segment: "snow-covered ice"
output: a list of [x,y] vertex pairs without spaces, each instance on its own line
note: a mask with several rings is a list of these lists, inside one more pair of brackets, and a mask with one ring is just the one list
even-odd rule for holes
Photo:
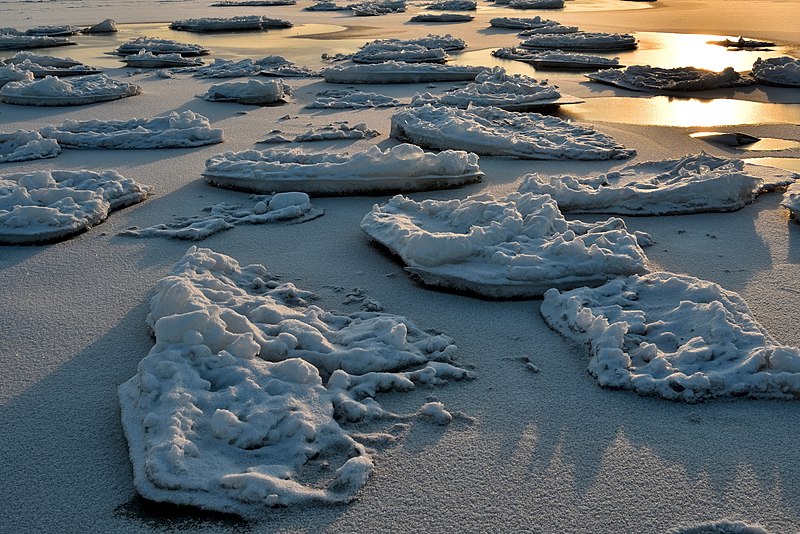
[[752,68],[752,75],[758,82],[770,85],[785,87],[800,87],[800,59],[793,58],[788,56],[783,56],[776,58],[771,58],[764,60],[760,58],[755,62]]
[[429,10],[450,11],[472,11],[477,9],[477,0],[440,0],[442,1],[437,1],[427,6],[425,8]]
[[374,64],[336,65],[323,69],[321,73],[326,82],[346,84],[353,83],[418,83],[456,81],[471,81],[481,72],[489,70],[489,67],[453,66],[430,63],[409,63],[389,61],[384,63]]
[[7,133],[0,132],[0,163],[15,162],[56,157],[61,151],[59,145],[54,139],[44,139],[39,132],[35,131],[17,130],[18,131]]
[[33,81],[34,77],[32,73],[26,70],[21,69],[15,65],[4,65],[0,64],[0,89],[6,84],[13,81]]
[[97,69],[70,58],[60,58],[52,56],[40,55],[25,51],[22,51],[9,58],[4,59],[0,59],[0,64],[11,65],[15,65],[18,69],[31,72],[35,77],[40,78],[50,75],[58,76],[62,77],[67,76],[78,76],[96,74],[101,72]]
[[800,221],[800,183],[794,183],[784,193],[781,205],[789,210],[791,218]]
[[443,49],[439,48],[432,49],[419,45],[407,43],[370,43],[348,57],[353,63],[370,64],[383,63],[387,61],[400,61],[408,63],[445,63],[449,58],[447,54]]
[[267,76],[290,77],[310,77],[319,75],[316,71],[296,64],[279,55],[271,55],[256,59],[247,58],[238,61],[215,58],[213,63],[193,70],[193,75],[202,78],[218,78],[247,77],[260,75]]
[[507,4],[508,7],[512,9],[521,9],[525,10],[530,9],[534,10],[539,9],[563,9],[565,4],[565,0],[511,0],[506,2],[501,0],[494,3],[499,4]]
[[303,8],[306,11],[321,11],[325,12],[330,11],[349,11],[351,7],[334,3],[336,2],[325,1],[319,1]]
[[401,101],[389,96],[371,92],[366,92],[351,90],[328,89],[318,92],[316,98],[304,107],[311,109],[359,109],[383,107],[394,107],[404,105]]
[[412,391],[416,383],[441,384],[450,379],[468,378],[470,373],[451,364],[456,347],[448,337],[424,333],[404,317],[380,313],[336,314],[307,303],[314,295],[289,283],[277,283],[262,265],[240,266],[233,258],[192,246],[167,277],[159,282],[147,319],[157,342],[140,363],[136,374],[119,388],[123,427],[127,438],[137,491],[150,500],[188,505],[246,516],[263,516],[272,506],[322,502],[349,502],[365,484],[373,469],[372,453],[355,439],[359,434],[344,429],[338,421],[349,421],[348,428],[357,428],[364,417],[392,420],[414,417],[387,412],[373,399],[379,391]]
[[25,30],[25,35],[38,36],[48,36],[55,37],[76,35],[81,32],[81,28],[73,25],[44,25],[35,27]]
[[165,68],[188,67],[198,66],[203,64],[203,60],[198,57],[185,57],[177,53],[165,54],[157,54],[141,49],[138,53],[125,56],[120,59],[129,67],[140,68]]
[[134,96],[141,93],[141,86],[131,83],[124,82],[111,78],[104,74],[93,75],[62,79],[56,76],[50,76],[37,80],[25,80],[10,82],[0,88],[0,101],[10,104],[40,106],[67,106],[88,104],[109,101]]
[[474,19],[472,15],[456,13],[444,13],[442,14],[422,14],[416,15],[409,20],[409,22],[432,23],[453,23],[468,22]]
[[367,1],[355,4],[351,4],[347,6],[356,16],[377,16],[386,15],[392,13],[401,13],[406,11],[406,0],[384,0],[380,1]]
[[76,45],[76,42],[63,37],[37,36],[21,34],[4,33],[0,33],[0,50],[18,50],[38,48],[47,48],[61,46]]
[[638,45],[636,40],[632,35],[628,34],[593,32],[586,32],[580,31],[575,33],[557,34],[548,34],[532,35],[520,43],[519,47],[533,49],[589,50],[605,51],[612,50],[627,50],[636,48]]
[[124,56],[137,54],[142,50],[156,54],[179,54],[183,56],[197,56],[210,54],[209,50],[198,44],[179,42],[175,40],[146,37],[135,38],[118,46],[112,54]]
[[0,175],[0,243],[23,244],[35,244],[64,239],[87,229],[105,220],[109,212],[143,201],[149,195],[150,189],[111,170],[97,172],[86,170],[73,171],[61,170],[52,170]]
[[528,18],[510,17],[497,17],[490,19],[490,25],[493,27],[515,29],[526,29],[541,28],[551,26],[561,26],[559,22],[549,19],[542,18],[541,16],[537,16]]
[[302,191],[315,195],[373,194],[389,192],[414,191],[452,187],[480,181],[483,175],[478,165],[478,158],[475,154],[450,150],[438,153],[429,153],[414,145],[402,144],[384,150],[374,145],[364,151],[353,154],[331,154],[306,152],[300,149],[274,149],[261,151],[227,152],[207,159],[204,176],[209,183],[222,187],[264,193],[279,191]]
[[466,290],[493,298],[536,297],[553,287],[570,288],[586,284],[600,284],[613,277],[647,272],[644,255],[635,236],[627,231],[624,222],[617,218],[595,223],[565,220],[554,200],[545,195],[513,193],[500,199],[488,194],[471,196],[463,200],[426,200],[419,203],[399,194],[383,205],[375,205],[362,221],[361,228],[374,239],[402,258],[408,271],[418,276],[427,284],[460,290]]
[[391,136],[403,141],[434,149],[450,149],[467,150],[481,155],[508,156],[524,159],[568,159],[591,160],[623,159],[635,156],[635,151],[624,147],[605,134],[599,133],[591,127],[568,122],[558,118],[534,113],[515,113],[492,107],[471,107],[465,110],[449,107],[424,106],[401,109],[393,115],[391,121]]
[[104,20],[90,27],[84,28],[81,33],[88,34],[103,34],[114,33],[118,32],[116,21],[112,19],[104,19]]
[[746,166],[743,161],[701,153],[687,156],[677,160],[665,160],[632,164],[617,171],[586,177],[575,177],[567,175],[545,177],[535,174],[525,175],[519,191],[549,195],[557,201],[560,209],[566,212],[601,213],[628,215],[658,215],[734,211],[753,201],[759,193],[784,186],[794,181],[795,175],[769,167]]
[[511,59],[531,64],[538,68],[576,70],[586,70],[620,68],[619,57],[612,58],[590,54],[584,54],[573,52],[567,52],[559,50],[528,50],[516,47],[507,47],[498,49],[492,52],[493,56],[503,59]]
[[258,15],[245,15],[225,18],[213,17],[186,19],[173,21],[170,25],[170,29],[184,31],[204,33],[205,32],[221,32],[261,30],[273,27],[287,28],[294,26],[291,22],[280,19],[276,19]]
[[231,82],[213,85],[200,97],[209,101],[226,101],[256,105],[270,105],[284,102],[286,97],[292,93],[289,86],[285,85],[281,79],[269,80],[264,81],[252,79],[244,82]]
[[708,398],[727,396],[748,397],[796,398],[800,392],[800,352],[798,348],[779,345],[752,315],[746,303],[738,294],[725,290],[715,283],[684,275],[661,272],[646,275],[619,278],[595,289],[583,288],[561,293],[556,288],[546,292],[541,307],[542,316],[552,328],[569,339],[589,345],[591,357],[587,368],[601,386],[634,390],[640,394],[692,402]]
[[660,68],[647,65],[634,65],[621,70],[613,69],[602,70],[594,73],[584,75],[593,81],[604,83],[627,89],[638,91],[658,92],[685,91],[699,91],[730,87],[740,87],[755,84],[754,80],[748,76],[743,76],[731,67],[726,68],[719,72],[693,67]]
[[40,131],[44,137],[56,140],[62,147],[69,148],[92,149],[102,148],[111,149],[142,149],[195,147],[223,142],[223,130],[219,128],[212,128],[208,118],[188,110],[181,112],[171,112],[166,115],[148,119],[114,120],[103,120],[95,119],[80,121],[68,119],[61,125],[44,127]]
[[380,135],[380,131],[369,129],[365,123],[358,123],[352,126],[346,121],[334,123],[318,127],[313,127],[304,132],[292,137],[286,137],[281,130],[272,131],[266,139],[259,141],[259,143],[311,142],[316,141],[339,140],[369,139]]

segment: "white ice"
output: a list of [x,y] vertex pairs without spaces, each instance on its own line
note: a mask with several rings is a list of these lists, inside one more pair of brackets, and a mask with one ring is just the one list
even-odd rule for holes
[[800,87],[800,59],[793,58],[788,56],[783,56],[776,58],[770,58],[763,61],[760,57],[754,64],[752,70],[752,75],[761,83],[778,86],[791,87]]
[[797,221],[800,221],[800,183],[795,183],[788,188],[784,193],[781,205],[788,209],[791,217]]
[[418,83],[448,81],[467,81],[474,80],[479,73],[489,69],[485,67],[459,66],[452,66],[428,63],[420,64],[388,61],[378,64],[337,65],[324,68],[321,74],[327,83]]
[[425,22],[444,23],[465,22],[469,22],[475,18],[471,15],[455,13],[445,13],[441,14],[422,14],[416,15],[409,20],[409,22]]
[[371,92],[366,92],[351,90],[328,89],[317,93],[317,98],[304,107],[311,109],[345,109],[349,108],[358,109],[384,107],[390,107],[403,106],[402,102],[394,98],[384,95]]
[[646,272],[645,257],[634,235],[628,232],[623,221],[615,218],[595,223],[565,220],[554,200],[545,195],[511,193],[508,197],[496,198],[488,194],[471,196],[463,200],[427,200],[420,202],[398,195],[383,205],[375,205],[361,222],[361,229],[402,259],[408,271],[418,276],[427,284],[472,292],[492,298],[535,297],[554,287],[570,288],[586,284],[600,284],[613,277]]
[[591,32],[581,32],[562,34],[543,34],[530,36],[518,46],[523,48],[540,49],[585,50],[625,50],[637,48],[637,41],[631,34]]
[[578,26],[569,26],[558,24],[553,24],[548,26],[526,29],[518,34],[521,37],[525,37],[533,35],[546,34],[564,34],[575,33],[579,31]]
[[263,81],[253,79],[243,82],[231,82],[213,85],[200,97],[209,101],[229,101],[243,104],[262,105],[268,105],[283,102],[286,97],[291,94],[291,88],[283,83],[281,79]]
[[25,30],[25,35],[38,36],[70,36],[81,32],[81,28],[73,25],[43,25]]
[[16,132],[4,133],[0,132],[0,163],[15,162],[56,157],[61,151],[58,143],[52,139],[44,139],[40,133],[36,131],[17,130]]
[[746,86],[755,83],[753,79],[742,75],[730,67],[718,72],[694,67],[663,68],[646,65],[634,65],[621,70],[615,69],[609,69],[585,75],[591,80],[608,84],[631,90],[657,92],[668,91],[700,91],[721,88]]
[[108,101],[134,96],[141,93],[141,86],[131,83],[124,82],[111,78],[104,74],[94,75],[63,79],[56,76],[48,76],[39,80],[24,80],[6,83],[0,90],[0,101],[11,104],[41,106],[61,106],[78,105]]

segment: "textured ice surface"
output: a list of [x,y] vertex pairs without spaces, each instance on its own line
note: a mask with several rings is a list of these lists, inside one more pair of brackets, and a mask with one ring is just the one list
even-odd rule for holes
[[792,218],[796,220],[800,221],[800,184],[797,183],[790,186],[784,193],[781,205],[788,209]]
[[70,25],[44,25],[28,29],[25,32],[26,35],[39,36],[68,36],[77,34],[81,31],[81,27]]
[[318,108],[321,109],[345,109],[349,108],[358,109],[382,107],[388,107],[403,106],[402,102],[394,98],[384,95],[371,92],[366,92],[351,90],[328,89],[317,93],[318,97],[304,107],[312,109]]
[[595,55],[557,50],[528,50],[516,47],[504,48],[493,51],[491,55],[504,59],[510,59],[529,63],[539,67],[567,69],[584,69],[588,70],[602,68],[616,68],[620,66],[618,58],[611,58]]
[[767,530],[756,524],[749,524],[741,521],[721,520],[682,527],[677,527],[669,530],[666,534],[771,534]]
[[634,235],[628,232],[623,221],[617,218],[595,223],[565,220],[554,200],[547,196],[515,193],[500,199],[487,194],[445,201],[427,200],[419,202],[397,195],[384,205],[375,205],[361,222],[361,229],[402,258],[408,271],[419,276],[427,284],[474,292],[484,296],[498,298],[539,296],[552,287],[569,288],[587,284],[599,284],[616,276],[647,272],[645,257]]
[[164,68],[189,67],[202,65],[203,61],[198,57],[185,57],[177,53],[165,54],[156,54],[141,49],[138,53],[125,56],[120,59],[129,67],[144,68]]
[[258,15],[245,15],[225,18],[213,17],[185,19],[174,21],[170,24],[170,29],[177,30],[195,32],[218,32],[241,31],[248,31],[265,29],[271,27],[281,27],[286,28],[294,26],[291,22],[279,19],[274,19]]
[[587,370],[605,387],[631,389],[642,395],[654,395],[673,400],[695,401],[719,396],[795,398],[800,391],[800,349],[779,345],[751,314],[746,302],[736,293],[725,290],[716,284],[684,275],[662,272],[619,278],[595,289],[582,288],[562,293],[555,289],[546,292],[540,312],[551,327],[566,337],[589,346],[591,356]]
[[36,159],[52,158],[58,155],[61,150],[58,143],[52,139],[44,139],[40,133],[36,131],[17,130],[16,132],[4,133],[0,132],[0,163],[24,161]]
[[287,137],[279,130],[272,131],[266,139],[259,141],[259,143],[311,142],[316,141],[338,140],[367,139],[380,135],[380,132],[368,128],[365,123],[358,123],[352,126],[346,121],[344,122],[334,123],[318,127],[312,127],[308,130],[293,137]]
[[322,1],[302,8],[307,11],[349,11],[351,7],[337,4],[334,2]]
[[185,56],[196,56],[209,54],[209,50],[197,44],[184,43],[168,39],[151,38],[142,36],[144,37],[138,37],[119,46],[114,53],[123,56],[135,54],[142,50],[156,54],[167,54],[176,53]]
[[136,374],[119,388],[123,427],[128,441],[136,490],[147,499],[251,516],[265,515],[270,506],[351,501],[374,469],[371,453],[338,423],[346,420],[354,430],[364,418],[408,419],[386,411],[372,398],[380,391],[413,389],[415,383],[440,384],[449,379],[467,378],[469,373],[451,364],[455,347],[448,337],[424,333],[403,317],[379,313],[334,314],[306,302],[314,296],[290,283],[278,284],[261,265],[240,266],[233,258],[193,246],[157,286],[146,322],[155,332],[156,344],[140,363]]
[[560,26],[559,22],[550,19],[546,19],[539,16],[529,18],[509,17],[499,17],[493,18],[489,21],[491,26],[500,28],[523,29],[541,28],[549,26]]
[[524,159],[571,159],[592,160],[623,159],[635,156],[635,151],[627,149],[609,137],[589,127],[567,122],[557,118],[534,113],[525,114],[509,112],[493,107],[471,107],[465,110],[455,108],[426,106],[406,108],[395,113],[391,120],[391,135],[397,139],[430,148],[467,150],[482,155],[509,156]]
[[378,16],[393,13],[401,13],[406,11],[406,0],[384,0],[380,1],[369,1],[353,4],[346,6],[357,16]]
[[585,75],[591,80],[637,91],[698,91],[729,87],[737,87],[755,84],[752,78],[743,76],[730,67],[718,72],[692,67],[663,68],[637,65],[628,67],[622,70],[612,69],[605,70]]
[[418,83],[444,81],[467,81],[474,80],[479,73],[488,70],[488,67],[452,66],[428,63],[410,63],[389,61],[377,64],[336,65],[323,69],[322,76],[328,83]]
[[636,40],[632,35],[626,34],[590,32],[578,32],[563,34],[543,34],[530,36],[518,46],[523,48],[540,49],[585,50],[624,50],[636,48],[637,44]]
[[109,212],[141,201],[148,197],[150,189],[122,176],[117,172],[109,170],[97,172],[85,170],[75,171],[52,170],[0,175],[0,243],[31,244],[62,239],[83,231],[105,220]]
[[521,37],[526,37],[531,35],[546,34],[560,34],[575,33],[579,31],[578,27],[574,26],[569,26],[558,24],[554,24],[543,27],[526,29],[518,34]]
[[37,54],[25,51],[20,51],[10,58],[0,59],[0,64],[10,65],[14,65],[21,70],[29,71],[36,77],[43,77],[47,75],[72,76],[94,74],[100,72],[96,69],[88,66],[70,58],[60,58],[52,56]]
[[104,74],[93,75],[64,79],[54,76],[48,76],[40,80],[24,80],[6,83],[0,90],[0,101],[11,104],[42,106],[59,106],[80,105],[114,100],[137,95],[141,93],[141,87],[135,84],[124,82],[110,78]]
[[442,14],[420,14],[409,19],[409,22],[422,22],[445,23],[468,22],[474,19],[472,15],[453,13],[446,13]]
[[401,42],[377,42],[368,44],[349,57],[354,63],[370,64],[377,63],[382,63],[388,61],[400,61],[408,63],[443,63],[447,61],[448,57],[447,53],[441,48],[429,48],[421,45]]
[[319,76],[316,72],[303,66],[299,66],[279,55],[272,55],[257,59],[245,59],[237,61],[216,58],[212,64],[193,70],[194,76],[204,78],[217,78],[246,77],[259,75],[289,77],[300,77]]
[[262,151],[228,152],[211,157],[206,161],[205,179],[214,185],[254,192],[291,191],[333,195],[398,191],[414,191],[450,187],[479,181],[483,175],[479,170],[477,155],[461,151],[445,151],[437,154],[426,152],[414,145],[402,144],[383,150],[374,145],[365,151],[353,154],[329,154],[304,152],[300,149],[274,149]]
[[[519,191],[553,196],[561,210],[588,213],[603,213],[633,215],[658,215],[726,211],[734,211],[753,201],[759,193],[793,181],[792,174],[765,167],[759,169],[750,165],[746,171],[743,160],[717,157],[702,153],[675,160],[666,160],[634,164],[614,172],[586,177],[575,177],[567,175],[545,177],[535,174],[525,176]],[[764,176],[772,173],[765,186]]]
[[188,110],[181,112],[171,112],[166,115],[149,119],[113,120],[105,121],[97,119],[78,121],[67,119],[62,125],[45,127],[40,130],[45,137],[57,140],[62,147],[89,149],[101,148],[128,149],[179,148],[201,146],[223,142],[223,129],[212,128],[206,117]]
[[0,89],[6,84],[13,81],[32,81],[34,77],[29,71],[23,70],[13,64],[11,65],[0,65]]
[[772,85],[790,87],[800,87],[800,60],[787,56],[762,60],[760,57],[754,64],[752,70],[752,74],[755,79],[761,83]]
[[209,101],[229,101],[243,104],[266,105],[280,103],[291,93],[290,87],[286,86],[281,79],[264,81],[252,79],[244,82],[231,82],[213,85],[200,97]]

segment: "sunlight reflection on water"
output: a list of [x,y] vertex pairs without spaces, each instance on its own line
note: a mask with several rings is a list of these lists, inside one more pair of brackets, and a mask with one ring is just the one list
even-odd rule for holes
[[752,158],[744,159],[745,162],[753,164],[774,167],[786,170],[793,172],[800,173],[800,158],[787,158],[765,157],[763,158]]

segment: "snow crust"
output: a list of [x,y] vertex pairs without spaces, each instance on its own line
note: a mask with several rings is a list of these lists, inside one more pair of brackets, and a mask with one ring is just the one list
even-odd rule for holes
[[561,210],[569,212],[622,214],[629,215],[663,215],[707,212],[734,211],[742,208],[765,190],[764,180],[746,171],[744,161],[701,153],[687,156],[677,160],[665,160],[641,163],[628,166],[616,171],[583,178],[567,175],[544,177],[535,174],[525,175],[519,191],[549,195],[556,200]]
[[333,195],[398,191],[413,191],[451,187],[479,181],[483,175],[478,165],[478,158],[475,154],[450,150],[439,153],[429,153],[414,145],[402,144],[383,150],[375,145],[355,154],[335,154],[311,153],[298,149],[275,149],[260,151],[228,152],[211,157],[206,162],[205,179],[213,185],[264,193],[276,191],[302,191],[313,194]]
[[156,54],[179,54],[183,56],[194,56],[207,55],[210,51],[198,44],[184,43],[173,40],[147,37],[138,37],[121,45],[115,50],[114,54],[124,56],[137,54],[142,50]]
[[358,109],[403,106],[402,102],[389,96],[370,92],[365,92],[352,90],[328,89],[317,93],[318,97],[304,107],[311,109],[345,109],[349,108]]
[[788,56],[782,56],[777,58],[770,58],[765,60],[757,59],[752,68],[752,75],[758,82],[776,86],[791,87],[800,87],[800,59],[796,59]]
[[314,296],[290,283],[278,284],[261,265],[240,266],[233,258],[192,246],[167,277],[159,282],[146,322],[155,332],[156,344],[140,363],[136,374],[119,388],[123,427],[128,441],[136,490],[146,498],[249,516],[262,516],[271,506],[321,502],[346,502],[352,500],[373,472],[372,454],[338,423],[343,420],[355,425],[366,418],[395,419],[409,418],[383,410],[373,397],[382,390],[409,391],[418,383],[439,385],[449,379],[467,378],[469,373],[450,364],[456,347],[447,336],[425,334],[404,317],[380,313],[334,314],[306,302]]
[[245,31],[259,30],[274,27],[288,28],[294,26],[291,22],[280,19],[276,19],[258,15],[245,15],[225,18],[214,17],[194,18],[174,21],[169,25],[170,29],[183,31],[198,32],[212,32]]
[[454,108],[425,105],[420,107],[406,108],[395,113],[391,120],[391,136],[403,141],[434,149],[452,149],[467,150],[482,155],[509,156],[524,159],[569,159],[592,160],[623,159],[632,157],[636,151],[624,148],[610,137],[600,133],[590,127],[567,122],[558,118],[534,113],[522,114],[510,112],[494,107],[471,107],[465,110]]
[[198,57],[185,57],[177,53],[163,54],[157,54],[142,49],[138,53],[125,56],[121,59],[128,67],[145,68],[168,68],[197,66],[202,65],[203,61]]
[[486,194],[445,201],[427,200],[420,202],[398,195],[385,204],[375,206],[361,221],[361,229],[401,258],[407,266],[406,270],[420,277],[426,284],[467,291],[494,298],[535,297],[554,287],[569,288],[587,284],[600,284],[613,277],[646,272],[645,257],[634,235],[628,232],[623,221],[617,218],[595,223],[567,221],[549,196],[514,193],[501,198]]
[[9,104],[43,106],[57,106],[78,105],[101,102],[119,99],[137,95],[141,93],[141,87],[136,84],[119,81],[111,78],[104,74],[97,74],[66,79],[62,79],[56,76],[48,76],[39,80],[23,80],[6,83],[0,90],[0,100]]
[[428,63],[422,64],[388,61],[383,63],[375,64],[335,65],[323,69],[321,74],[327,83],[419,83],[445,81],[467,81],[474,80],[479,73],[490,69],[486,67],[452,66]]
[[689,276],[662,272],[645,275],[619,278],[595,289],[581,288],[562,293],[555,289],[546,292],[540,310],[547,324],[569,339],[589,345],[591,354],[588,369],[603,387],[630,389],[640,394],[693,402],[709,398],[728,396],[742,397],[795,398],[800,392],[800,349],[779,345],[752,315],[746,303],[738,294],[725,290],[716,284]]
[[620,67],[618,58],[611,58],[590,54],[584,54],[559,50],[541,50],[533,51],[515,47],[499,48],[492,52],[493,56],[505,59],[510,59],[532,64],[536,67],[571,69],[583,69],[616,68]]
[[200,97],[209,101],[230,101],[243,104],[266,105],[283,102],[286,97],[291,94],[291,89],[280,79],[263,81],[253,79],[243,82],[231,82],[213,85]]
[[663,68],[646,65],[634,65],[621,70],[613,69],[605,70],[585,75],[591,80],[637,91],[698,91],[729,87],[739,87],[755,84],[753,79],[742,75],[730,67],[718,72],[692,67]]
[[36,131],[19,130],[9,133],[4,133],[0,132],[0,163],[15,162],[56,157],[61,151],[59,144],[55,140],[49,139],[44,139],[40,133]]
[[380,132],[368,128],[365,123],[358,123],[351,126],[347,121],[329,124],[319,127],[313,127],[306,131],[291,138],[285,137],[280,130],[272,131],[270,136],[258,143],[310,142],[317,141],[359,139],[368,139],[380,135]]
[[223,142],[223,129],[212,128],[208,119],[189,110],[181,112],[171,112],[166,115],[148,119],[113,120],[107,121],[96,119],[81,121],[67,119],[62,125],[45,127],[40,130],[43,136],[57,141],[61,146],[70,148],[93,149],[101,148],[126,149],[179,148],[194,147]]
[[312,70],[294,63],[278,55],[271,55],[258,59],[247,58],[237,61],[216,58],[212,64],[193,70],[194,76],[202,78],[216,78],[247,77],[260,75],[267,76],[292,77],[305,77],[318,76],[319,74]]
[[632,35],[628,34],[593,32],[581,32],[562,34],[548,34],[532,35],[527,39],[520,43],[519,47],[535,49],[590,50],[625,50],[637,48],[637,41]]
[[0,243],[33,244],[62,239],[81,232],[105,220],[109,212],[143,201],[149,195],[150,189],[111,170],[97,172],[86,170],[72,171],[52,170],[0,175]]

